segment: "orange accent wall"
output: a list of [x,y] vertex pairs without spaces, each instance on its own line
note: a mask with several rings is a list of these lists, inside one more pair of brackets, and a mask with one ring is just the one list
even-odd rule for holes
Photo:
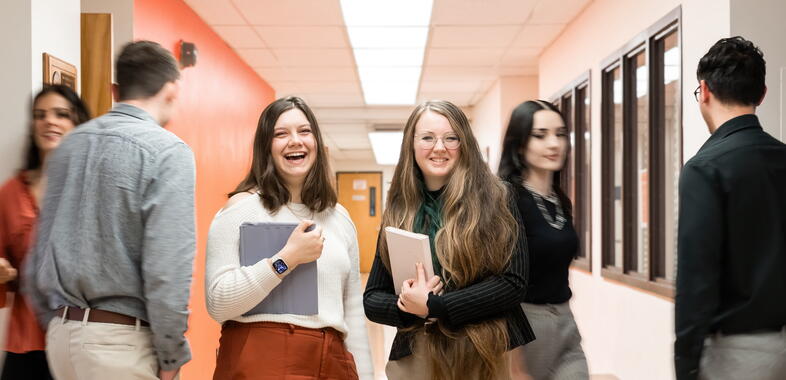
[[265,106],[274,100],[274,90],[234,53],[218,35],[181,0],[136,0],[134,4],[134,38],[152,40],[173,51],[180,39],[195,43],[198,50],[197,65],[182,70],[180,96],[177,111],[167,128],[182,138],[195,152],[197,172],[196,196],[197,228],[197,250],[191,294],[189,328],[187,334],[192,349],[193,359],[181,371],[181,380],[200,380],[212,378],[221,326],[207,315],[204,297],[204,272],[206,239],[209,226],[215,213],[226,201],[226,195],[243,178],[250,163],[251,147],[258,117]]

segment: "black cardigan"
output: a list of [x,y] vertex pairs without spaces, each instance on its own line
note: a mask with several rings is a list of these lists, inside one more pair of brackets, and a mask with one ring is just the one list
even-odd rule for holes
[[[451,329],[458,329],[464,326],[493,318],[503,317],[507,320],[510,349],[529,343],[536,338],[520,305],[525,295],[529,275],[528,255],[525,230],[515,202],[511,202],[511,209],[520,227],[519,236],[511,262],[506,271],[499,275],[491,276],[464,288],[452,290],[447,289],[442,296],[429,295],[429,316],[438,318],[443,325]],[[367,318],[374,322],[399,328],[393,342],[389,359],[396,360],[410,355],[413,332],[401,332],[401,328],[409,327],[420,321],[420,317],[401,311],[397,305],[398,297],[395,293],[392,276],[384,265],[379,254],[378,246],[364,294],[364,307]]]

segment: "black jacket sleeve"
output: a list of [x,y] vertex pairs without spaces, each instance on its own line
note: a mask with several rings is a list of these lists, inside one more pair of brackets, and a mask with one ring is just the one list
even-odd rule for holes
[[710,330],[711,320],[719,305],[720,293],[721,253],[725,234],[724,229],[723,195],[717,181],[717,172],[709,164],[700,162],[689,163],[683,168],[679,188],[680,200],[679,204],[678,265],[675,299],[675,326],[676,340],[674,346],[676,376],[680,380],[694,380],[698,378],[699,367],[704,341]]
[[372,267],[364,293],[363,300],[364,308],[366,316],[371,321],[400,328],[411,326],[422,318],[402,311],[397,306],[398,297],[395,292],[392,276],[383,263],[379,253],[379,249],[380,239],[378,238],[376,253]]

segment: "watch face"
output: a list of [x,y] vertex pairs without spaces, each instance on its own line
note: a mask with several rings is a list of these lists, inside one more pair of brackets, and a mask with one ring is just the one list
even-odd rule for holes
[[278,259],[272,263],[275,270],[278,274],[283,274],[287,269],[288,271],[288,266],[286,265],[282,259]]

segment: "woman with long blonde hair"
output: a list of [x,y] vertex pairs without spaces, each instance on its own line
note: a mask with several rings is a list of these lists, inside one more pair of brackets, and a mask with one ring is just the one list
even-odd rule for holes
[[388,195],[387,206],[383,216],[382,228],[390,226],[429,235],[435,276],[426,280],[422,265],[417,265],[418,278],[407,280],[402,286],[401,295],[396,295],[390,269],[390,260],[384,234],[380,235],[377,251],[364,295],[365,313],[370,320],[398,328],[386,371],[389,379],[435,379],[509,379],[505,352],[534,340],[534,336],[519,304],[526,290],[528,273],[526,244],[516,208],[505,185],[492,173],[483,159],[466,117],[458,107],[446,101],[428,101],[415,108],[406,124],[401,152]]

